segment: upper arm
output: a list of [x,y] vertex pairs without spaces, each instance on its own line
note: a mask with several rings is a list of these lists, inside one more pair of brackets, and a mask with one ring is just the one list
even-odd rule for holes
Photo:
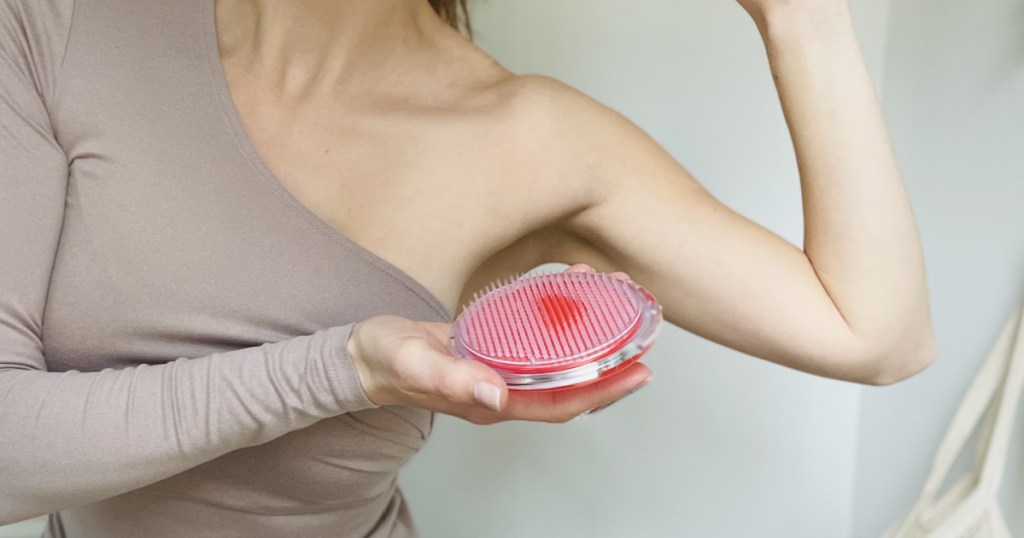
[[602,271],[624,271],[659,298],[666,320],[693,333],[748,354],[814,374],[857,381],[872,380],[869,362],[871,351],[856,337],[827,293],[813,265],[801,249],[721,203],[648,134],[620,114],[568,86],[548,80],[544,93],[557,119],[551,122],[553,150],[565,156],[565,170],[588,188],[588,205],[560,224],[574,240],[561,243],[552,255],[564,263],[587,263]]
[[0,368],[45,369],[42,352],[42,319],[50,277],[63,220],[68,169],[67,160],[55,137],[47,108],[47,101],[52,95],[63,52],[70,15],[67,2],[47,1],[5,1],[0,6]]

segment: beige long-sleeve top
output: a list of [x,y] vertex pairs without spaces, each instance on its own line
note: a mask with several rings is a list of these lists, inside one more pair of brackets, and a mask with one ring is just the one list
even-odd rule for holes
[[396,481],[397,472],[429,436],[433,416],[423,409],[373,406],[362,389],[344,345],[353,323],[387,312],[415,319],[452,321],[442,303],[409,275],[335,230],[298,202],[269,171],[247,139],[229,95],[218,55],[212,0],[3,0],[0,4],[0,523],[51,513],[46,535],[76,538],[409,536],[416,534]]

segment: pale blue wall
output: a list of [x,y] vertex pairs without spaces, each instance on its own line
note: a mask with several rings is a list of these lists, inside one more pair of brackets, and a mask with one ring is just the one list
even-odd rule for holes
[[[940,348],[939,358],[929,370],[905,383],[891,387],[865,389],[862,398],[853,534],[857,538],[873,538],[914,501],[930,466],[933,453],[965,389],[1024,290],[1024,0],[892,0],[884,105],[921,227]],[[1024,415],[1020,416],[1004,484],[1005,513],[1015,536],[1024,536],[1024,445],[1021,441]]]
[[46,518],[43,517],[7,526],[0,527],[0,538],[39,538],[45,525]]

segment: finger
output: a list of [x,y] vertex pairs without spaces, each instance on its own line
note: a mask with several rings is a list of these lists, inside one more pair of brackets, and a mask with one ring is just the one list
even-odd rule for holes
[[571,272],[569,273],[578,272],[596,272],[596,270],[592,267],[587,264],[581,263],[572,265],[565,269],[564,272]]
[[432,395],[457,405],[466,405],[483,406],[494,412],[500,412],[508,397],[508,389],[504,381],[494,370],[475,360],[454,357],[431,349],[424,356],[407,366],[410,376],[414,378],[413,385],[417,387],[418,391]]
[[584,412],[584,415],[592,415],[602,411],[633,394],[648,384],[651,378],[649,376],[647,379],[624,394],[609,402],[608,402]]
[[609,276],[628,282],[633,282],[627,273],[619,271],[609,273]]
[[641,363],[636,362],[614,375],[584,386],[556,391],[535,392],[523,391],[512,391],[502,416],[506,419],[515,419],[552,422],[563,422],[579,416],[585,412],[613,402],[646,383],[651,374],[649,368]]
[[[651,372],[647,366],[639,362],[635,362],[622,371],[589,386],[593,392],[589,394],[582,393],[576,394],[571,390],[554,393],[554,401],[556,405],[576,409],[582,412],[591,410],[597,407],[609,404],[622,398],[641,387],[650,380]],[[586,389],[588,385],[580,388]]]
[[[500,411],[507,396],[507,387],[503,379],[492,369],[481,363],[461,357],[452,356],[448,346],[448,341],[452,325],[448,323],[424,323],[426,330],[436,337],[439,347],[434,348],[444,356],[443,362],[453,367],[442,366],[436,370],[441,376],[435,380],[435,386],[440,389],[445,389],[439,393],[451,402],[461,404],[471,403],[475,405],[483,405],[495,411]],[[461,390],[467,379],[476,379],[473,383],[472,399],[467,399],[465,390]]]

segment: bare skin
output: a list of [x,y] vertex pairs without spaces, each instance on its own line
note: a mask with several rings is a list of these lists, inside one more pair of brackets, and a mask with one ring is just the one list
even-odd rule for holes
[[[536,129],[529,115],[529,82],[512,74],[437,18],[425,2],[401,1],[367,2],[341,1],[336,21],[330,20],[317,2],[307,1],[311,11],[294,18],[318,18],[328,28],[323,39],[343,42],[317,42],[315,49],[300,48],[293,35],[310,30],[285,30],[278,44],[268,29],[265,44],[254,45],[242,25],[253,23],[234,11],[254,8],[252,0],[222,0],[217,7],[224,68],[245,129],[271,170],[304,205],[354,241],[387,259],[424,285],[452,312],[477,286],[513,271],[526,271],[540,263],[552,241],[551,225],[583,207],[585,183],[559,184],[546,167],[547,152],[531,140]],[[284,6],[270,5],[264,15],[266,27],[285,24]],[[351,21],[378,20],[387,30]],[[305,59],[310,50],[323,58]],[[418,29],[404,28],[403,24],[423,26]],[[343,14],[359,13],[348,20]],[[393,44],[404,38],[409,44]]]
[[[548,77],[515,75],[437,18],[424,0],[307,0],[282,4],[265,0],[218,0],[217,17],[223,64],[238,111],[257,150],[285,187],[327,223],[420,281],[453,313],[477,289],[496,278],[554,261],[626,273],[659,296],[668,322],[741,351],[813,374],[872,384],[887,384],[915,374],[931,362],[935,349],[919,238],[881,115],[842,0],[740,0],[761,32],[796,148],[804,194],[805,246],[802,250],[719,203],[686,170],[628,119],[570,87]],[[645,382],[650,372],[638,363],[615,381],[544,401],[511,398],[498,377],[479,365],[443,361],[437,343],[447,325],[390,321],[386,329],[363,330],[351,347],[367,392],[376,403],[418,405],[483,423],[506,419],[563,420],[622,395]],[[431,355],[433,367],[413,375],[394,365],[412,363],[380,351],[396,333],[419,344],[404,346],[406,355]]]

